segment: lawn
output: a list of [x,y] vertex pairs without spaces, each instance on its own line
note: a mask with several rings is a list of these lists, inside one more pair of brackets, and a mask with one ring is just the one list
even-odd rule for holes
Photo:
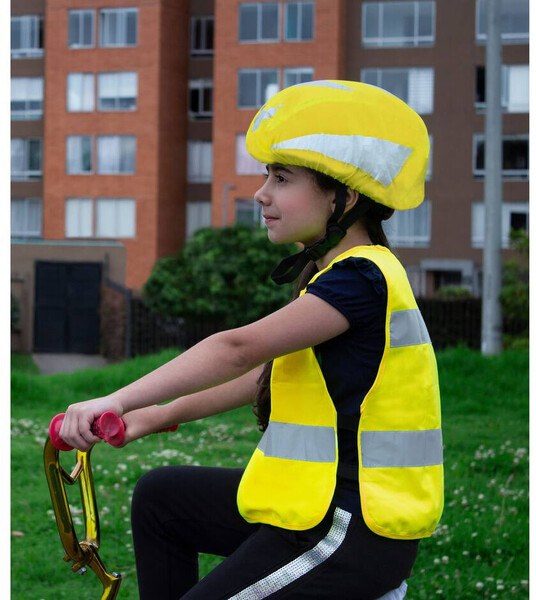
[[[507,351],[497,357],[483,357],[479,353],[460,348],[437,353],[442,394],[446,484],[445,509],[441,523],[434,536],[421,542],[420,551],[409,586],[407,600],[443,598],[528,598],[528,351]],[[91,570],[83,578],[73,574],[65,562],[54,519],[43,467],[42,453],[49,419],[72,402],[100,396],[121,387],[174,357],[177,352],[170,350],[96,370],[46,376],[37,375],[28,357],[12,357],[12,596],[13,600],[100,599],[100,584]],[[244,467],[260,435],[249,406],[225,414],[181,426],[176,433],[149,436],[118,450],[99,443],[91,453],[101,521],[101,556],[109,570],[120,571],[124,578],[119,597],[130,600],[138,598],[129,518],[130,500],[136,480],[145,472],[160,465],[179,464]],[[222,559],[218,557],[201,555],[201,574],[207,573]],[[70,488],[69,500],[75,516],[82,507],[77,487]],[[61,453],[65,469],[70,471],[73,453]],[[80,515],[74,518],[81,525]]]

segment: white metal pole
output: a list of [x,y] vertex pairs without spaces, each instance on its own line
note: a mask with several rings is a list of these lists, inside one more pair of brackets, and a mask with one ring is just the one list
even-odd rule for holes
[[499,354],[502,350],[502,314],[500,300],[502,270],[501,265],[502,187],[502,118],[501,95],[501,31],[500,24],[501,0],[484,0],[487,6],[486,82],[485,155],[485,182],[484,189],[485,211],[485,227],[483,261],[482,324],[481,333],[481,352],[486,355]]

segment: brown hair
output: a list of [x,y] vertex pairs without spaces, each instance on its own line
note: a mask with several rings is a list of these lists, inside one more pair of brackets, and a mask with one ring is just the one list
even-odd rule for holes
[[[389,244],[382,227],[381,222],[391,217],[395,210],[375,202],[367,196],[359,194],[359,202],[367,202],[369,206],[368,210],[360,219],[372,243],[390,248]],[[263,432],[267,428],[271,410],[270,382],[273,360],[265,364],[264,368],[257,382],[258,387],[253,406],[253,410],[258,422],[259,430]],[[314,261],[309,261],[296,281],[289,303],[296,299],[301,291],[318,271]],[[311,169],[306,169],[311,175],[315,184],[323,191],[328,192],[334,191],[342,184],[335,179]]]

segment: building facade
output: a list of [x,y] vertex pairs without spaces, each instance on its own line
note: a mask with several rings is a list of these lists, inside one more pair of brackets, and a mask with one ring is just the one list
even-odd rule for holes
[[[429,130],[432,150],[424,204],[413,211],[398,213],[386,223],[388,238],[406,266],[416,294],[431,297],[442,285],[463,285],[479,296],[484,230],[485,0],[466,2],[329,0],[244,2],[239,0],[108,0],[104,5],[91,0],[12,0],[12,245],[14,294],[26,298],[22,311],[25,323],[23,349],[34,348],[35,308],[43,304],[34,283],[48,263],[114,265],[113,278],[130,289],[141,290],[157,258],[174,253],[201,226],[219,227],[239,222],[262,227],[259,207],[252,199],[265,170],[245,153],[244,138],[250,121],[260,106],[280,88],[314,79],[359,80],[378,85],[401,97],[421,114]],[[528,229],[528,0],[503,0],[503,248],[507,257],[511,228]],[[68,291],[72,286],[67,278],[62,284]]]

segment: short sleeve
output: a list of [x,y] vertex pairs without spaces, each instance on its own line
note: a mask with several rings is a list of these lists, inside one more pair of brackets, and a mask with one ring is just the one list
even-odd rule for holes
[[387,291],[385,279],[379,268],[370,260],[358,257],[352,257],[336,262],[332,268],[306,287],[306,293],[312,293],[327,302],[345,316],[351,326],[367,326],[380,317],[384,318],[386,307]]

